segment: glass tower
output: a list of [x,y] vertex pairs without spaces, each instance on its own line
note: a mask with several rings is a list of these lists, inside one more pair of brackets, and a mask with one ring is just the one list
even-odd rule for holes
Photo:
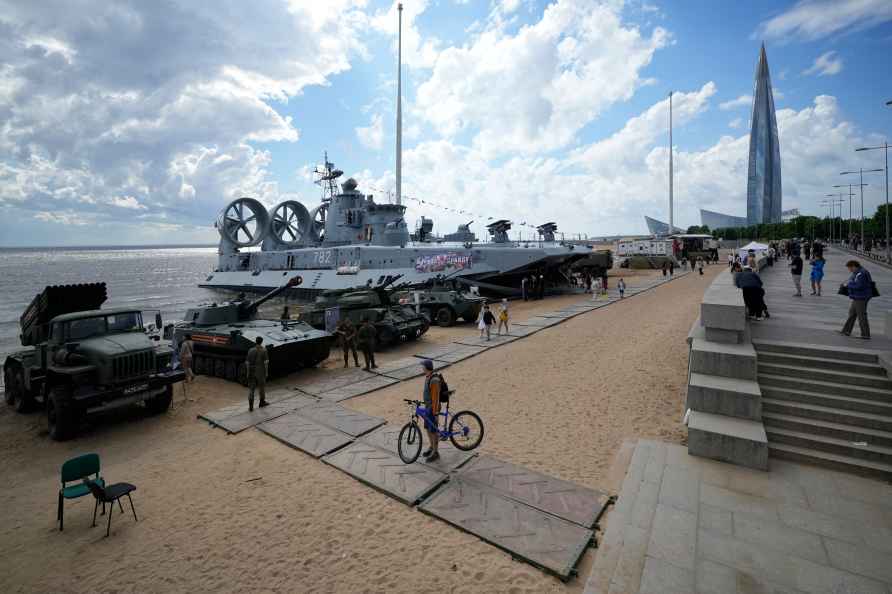
[[747,194],[747,221],[749,225],[782,222],[782,212],[781,167],[776,117],[772,89],[764,44],[761,49],[755,76],[749,150]]

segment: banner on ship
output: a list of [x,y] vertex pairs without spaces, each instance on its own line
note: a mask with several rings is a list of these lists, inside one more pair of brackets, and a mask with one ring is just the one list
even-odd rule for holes
[[447,270],[459,270],[471,267],[472,261],[471,255],[449,252],[450,253],[420,256],[416,259],[415,268],[417,272],[439,272]]

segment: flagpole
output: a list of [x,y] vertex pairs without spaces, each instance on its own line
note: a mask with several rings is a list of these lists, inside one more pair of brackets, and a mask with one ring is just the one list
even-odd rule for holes
[[396,132],[396,204],[401,205],[401,156],[402,134],[401,97],[401,27],[403,6],[401,2],[398,6],[399,19],[398,32],[398,86]]

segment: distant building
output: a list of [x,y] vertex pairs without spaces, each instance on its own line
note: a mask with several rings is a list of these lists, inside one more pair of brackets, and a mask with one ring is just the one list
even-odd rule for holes
[[761,48],[755,75],[749,149],[747,192],[747,221],[749,225],[772,223],[780,223],[782,219],[782,199],[781,166],[777,125],[772,89],[764,44]]
[[701,225],[705,225],[711,230],[726,228],[734,228],[747,226],[747,221],[746,217],[742,217],[724,214],[704,209],[700,209],[701,221]]
[[800,212],[798,208],[791,209],[782,211],[782,222],[788,222],[800,216]]
[[[670,227],[668,223],[664,222],[645,216],[645,219],[650,235],[670,235]],[[685,231],[675,226],[673,233],[682,233]]]

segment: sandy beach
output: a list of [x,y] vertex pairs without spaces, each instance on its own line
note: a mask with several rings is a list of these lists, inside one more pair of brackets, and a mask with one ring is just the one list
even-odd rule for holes
[[[203,376],[189,389],[191,401],[183,402],[183,390],[177,385],[174,407],[167,414],[149,419],[133,408],[94,425],[80,438],[63,444],[48,440],[42,415],[19,415],[5,407],[0,411],[0,454],[5,486],[0,496],[0,592],[213,592],[580,593],[597,550],[589,549],[578,566],[580,577],[566,584],[473,537],[363,485],[352,478],[253,429],[229,436],[195,416],[245,398],[243,387]],[[486,437],[480,451],[589,487],[617,492],[617,473],[611,467],[626,440],[644,436],[681,444],[687,353],[684,339],[697,315],[704,288],[724,267],[714,266],[702,277],[694,274],[453,365],[444,372],[456,393],[453,406],[475,410],[486,422]],[[134,483],[138,524],[129,513],[115,516],[110,538],[103,527],[90,528],[93,500],[87,497],[65,503],[65,532],[59,532],[55,520],[59,470],[63,460],[92,450],[100,454],[105,481]],[[401,398],[421,395],[420,377],[343,403],[348,407],[402,424],[408,415]],[[525,303],[511,302],[515,320],[581,300],[578,294]],[[274,380],[269,387],[293,387],[341,364],[338,350],[321,368]],[[433,327],[421,342],[435,344],[477,332],[470,324],[445,329]],[[420,350],[417,342],[381,354],[380,361],[404,357]],[[632,274],[627,281],[631,287],[646,276]]]

